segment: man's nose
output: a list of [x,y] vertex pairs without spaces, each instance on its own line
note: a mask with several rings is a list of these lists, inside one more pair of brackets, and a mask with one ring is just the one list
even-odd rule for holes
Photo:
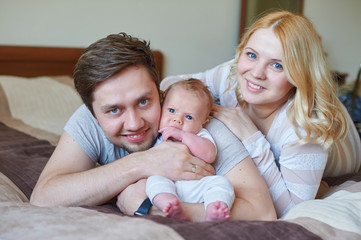
[[144,122],[140,114],[136,111],[132,110],[128,110],[125,115],[124,124],[124,128],[127,130],[132,131],[136,131],[142,128],[144,124]]

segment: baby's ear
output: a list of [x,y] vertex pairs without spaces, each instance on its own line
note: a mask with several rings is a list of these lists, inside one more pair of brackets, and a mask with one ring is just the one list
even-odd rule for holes
[[204,127],[209,123],[210,119],[209,117],[203,122],[202,127]]

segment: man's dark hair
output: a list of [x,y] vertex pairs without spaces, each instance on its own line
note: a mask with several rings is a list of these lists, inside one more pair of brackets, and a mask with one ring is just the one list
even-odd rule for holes
[[93,100],[93,92],[97,84],[122,71],[131,66],[141,66],[145,67],[156,85],[159,93],[159,85],[160,81],[158,72],[156,68],[156,64],[150,46],[149,42],[144,41],[126,34],[127,33],[121,33],[117,34],[112,34],[104,38],[99,40],[87,47],[75,66],[74,75],[74,84],[84,103],[92,113],[94,115],[92,104]]

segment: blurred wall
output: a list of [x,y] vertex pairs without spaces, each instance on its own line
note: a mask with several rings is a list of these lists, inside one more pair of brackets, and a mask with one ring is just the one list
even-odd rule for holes
[[[150,41],[152,48],[160,50],[164,53],[166,65],[164,75],[169,75],[202,71],[233,58],[238,41],[238,35],[241,0],[185,0],[181,1],[167,0],[74,0],[70,1],[28,0],[0,0],[0,44],[45,46],[84,47],[111,33],[125,32]],[[361,0],[304,0],[304,14],[311,19],[320,35],[332,69],[337,71],[350,73],[347,81],[353,80],[361,63],[361,13]]]
[[349,75],[346,79],[346,81],[351,81],[356,79],[357,72],[361,63],[361,0],[345,0],[341,1],[337,0],[304,0],[304,15],[308,17],[313,23],[322,39],[323,46],[328,57],[331,68],[338,71],[348,73]]
[[111,33],[126,32],[130,34],[150,41],[152,48],[160,50],[164,53],[166,65],[164,75],[176,74],[201,71],[232,58],[238,41],[238,31],[240,8],[240,1],[236,0],[221,1],[217,0],[184,0],[180,1],[168,0],[71,0],[60,1],[38,0],[0,0],[0,44],[44,46],[54,46],[85,47],[97,40]]

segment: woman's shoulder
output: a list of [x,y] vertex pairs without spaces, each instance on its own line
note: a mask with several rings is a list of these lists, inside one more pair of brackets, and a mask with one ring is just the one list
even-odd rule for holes
[[271,140],[273,142],[296,142],[300,139],[299,138],[298,134],[302,135],[306,133],[305,132],[302,128],[298,127],[295,128],[292,123],[289,117],[288,112],[292,100],[288,100],[279,110],[276,115],[274,120],[273,121],[269,131],[267,135],[267,139]]

